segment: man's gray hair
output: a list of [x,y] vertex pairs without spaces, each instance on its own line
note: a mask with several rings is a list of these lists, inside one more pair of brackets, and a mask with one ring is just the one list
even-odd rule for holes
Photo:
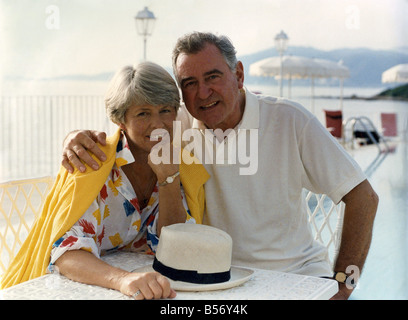
[[234,71],[236,67],[237,63],[236,52],[235,48],[231,42],[228,37],[222,35],[218,36],[212,33],[193,32],[180,37],[178,40],[173,51],[172,59],[173,71],[176,77],[177,81],[179,81],[176,66],[178,57],[181,53],[188,54],[195,54],[199,52],[204,49],[207,44],[212,44],[216,46],[224,57],[227,64],[232,71]]
[[107,114],[111,121],[117,124],[124,123],[125,119],[125,114],[129,107],[137,105],[140,106],[145,105],[174,107],[177,111],[180,105],[180,96],[179,91],[175,82],[171,75],[163,67],[151,62],[143,62],[135,67],[129,66],[124,67],[116,73],[111,82],[105,97],[105,105]]

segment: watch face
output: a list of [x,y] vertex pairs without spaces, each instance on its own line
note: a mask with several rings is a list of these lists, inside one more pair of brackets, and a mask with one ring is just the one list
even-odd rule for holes
[[335,279],[337,281],[343,283],[346,281],[347,277],[348,276],[344,273],[340,272],[336,274]]
[[171,184],[169,183],[171,183],[175,180],[174,179],[173,177],[169,177],[166,179],[167,183]]

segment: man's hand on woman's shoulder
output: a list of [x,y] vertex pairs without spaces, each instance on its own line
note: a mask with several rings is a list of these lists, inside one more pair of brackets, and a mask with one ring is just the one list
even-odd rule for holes
[[99,165],[91,156],[92,153],[101,161],[106,161],[106,156],[96,144],[106,145],[106,134],[107,133],[93,130],[77,130],[69,133],[63,143],[63,151],[61,164],[71,173],[73,172],[75,167],[82,172],[85,172],[86,168],[84,164],[85,163],[95,170],[99,170]]

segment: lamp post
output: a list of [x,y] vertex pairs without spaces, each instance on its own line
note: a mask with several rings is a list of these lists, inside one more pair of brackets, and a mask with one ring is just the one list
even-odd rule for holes
[[139,11],[135,17],[136,22],[136,26],[138,34],[143,36],[144,42],[144,61],[146,61],[146,47],[147,37],[151,35],[153,30],[154,24],[156,19],[153,13],[154,12],[149,11],[147,7],[146,6],[143,10]]
[[283,94],[283,85],[282,87],[283,79],[283,62],[282,60],[284,52],[287,50],[287,43],[289,39],[285,32],[282,29],[281,32],[275,36],[275,46],[280,56],[280,95],[282,98]]

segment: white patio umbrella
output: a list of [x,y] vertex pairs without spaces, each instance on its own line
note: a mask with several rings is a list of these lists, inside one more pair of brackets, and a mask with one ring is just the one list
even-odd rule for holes
[[320,77],[323,78],[335,78],[339,79],[340,83],[340,110],[344,109],[343,108],[343,91],[344,79],[350,77],[350,73],[349,69],[345,66],[344,66],[342,61],[336,62],[328,60],[322,59],[315,59],[313,60],[323,66],[325,70],[325,74]]
[[[318,64],[312,59],[306,57],[296,56],[282,56],[282,77],[288,79],[289,79],[289,96],[290,98],[291,79],[296,78],[312,78],[312,111],[314,108],[314,78],[323,74],[324,68]],[[259,61],[250,65],[249,73],[254,76],[273,77],[277,78],[280,77],[280,64],[281,62],[280,57],[271,57]]]
[[402,83],[404,82],[408,82],[408,64],[400,64],[388,69],[382,73],[382,82],[385,83],[396,83],[398,82]]
[[339,78],[341,79],[348,78],[350,75],[349,69],[345,66],[344,66],[342,61],[336,62],[330,60],[320,59],[312,59],[320,65],[323,66],[324,70],[323,74],[319,77],[324,78]]
[[[315,77],[320,75],[325,71],[322,67],[312,59],[304,57],[296,56],[282,56],[283,76],[285,78],[306,78]],[[250,65],[250,74],[256,76],[264,76],[268,77],[271,76],[275,77],[280,75],[280,57],[271,57],[259,61]]]
[[[349,76],[349,72],[348,68],[339,63],[327,60],[310,58],[298,56],[283,56],[282,59],[283,70],[282,75],[285,78],[289,79],[289,91],[292,78],[311,78],[312,102],[312,113],[314,110],[314,78],[336,78],[343,79]],[[249,73],[254,76],[275,77],[280,77],[280,57],[271,57],[259,61],[250,65]],[[289,92],[289,98],[290,96],[290,90]]]

